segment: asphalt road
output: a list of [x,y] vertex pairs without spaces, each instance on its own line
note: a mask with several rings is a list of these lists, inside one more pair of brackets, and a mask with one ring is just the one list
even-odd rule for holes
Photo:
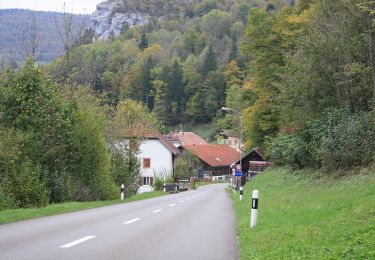
[[157,198],[95,209],[3,225],[0,225],[0,259],[53,259],[153,259],[199,259],[232,260],[239,259],[236,242],[234,216],[231,202],[225,190],[225,184],[217,184],[200,187],[197,191],[189,191]]

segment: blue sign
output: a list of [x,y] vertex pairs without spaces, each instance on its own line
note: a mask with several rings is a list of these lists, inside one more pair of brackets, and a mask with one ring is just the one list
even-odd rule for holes
[[236,170],[235,172],[235,176],[238,177],[242,177],[242,171],[240,170]]

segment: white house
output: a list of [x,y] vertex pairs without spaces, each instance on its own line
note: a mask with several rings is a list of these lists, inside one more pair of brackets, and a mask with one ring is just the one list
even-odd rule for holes
[[159,133],[155,131],[151,132],[153,133],[148,133],[142,142],[139,148],[139,152],[137,155],[141,162],[141,166],[140,179],[141,185],[138,191],[140,193],[152,191],[153,189],[154,178],[157,177],[163,179],[174,175],[174,165],[175,157],[179,154],[179,150],[169,141]]

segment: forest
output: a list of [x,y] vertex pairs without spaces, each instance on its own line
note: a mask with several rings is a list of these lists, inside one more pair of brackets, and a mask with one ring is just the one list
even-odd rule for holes
[[[126,182],[128,196],[135,193],[137,184],[137,162],[134,150],[140,140],[123,148],[112,145],[125,136],[125,129],[137,129],[152,126],[165,133],[171,130],[208,124],[216,131],[211,141],[217,141],[219,130],[228,129],[239,135],[239,122],[243,123],[245,151],[258,146],[275,165],[288,165],[294,168],[312,167],[327,172],[338,169],[344,170],[374,164],[375,153],[375,2],[368,0],[336,0],[262,1],[206,0],[197,1],[179,9],[179,15],[166,16],[162,19],[152,19],[147,25],[124,29],[120,36],[90,43],[84,40],[64,45],[64,55],[45,66],[35,66],[32,57],[22,67],[4,70],[0,77],[0,208],[42,206],[50,203],[74,200],[93,200],[113,198],[120,182]],[[225,113],[219,109],[224,106],[238,110],[237,114]]]

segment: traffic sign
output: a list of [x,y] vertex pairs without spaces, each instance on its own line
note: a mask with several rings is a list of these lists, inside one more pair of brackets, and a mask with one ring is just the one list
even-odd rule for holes
[[242,177],[242,171],[240,170],[236,170],[235,172],[235,176],[238,177]]
[[241,171],[242,169],[241,164],[236,164],[235,167],[236,171]]

